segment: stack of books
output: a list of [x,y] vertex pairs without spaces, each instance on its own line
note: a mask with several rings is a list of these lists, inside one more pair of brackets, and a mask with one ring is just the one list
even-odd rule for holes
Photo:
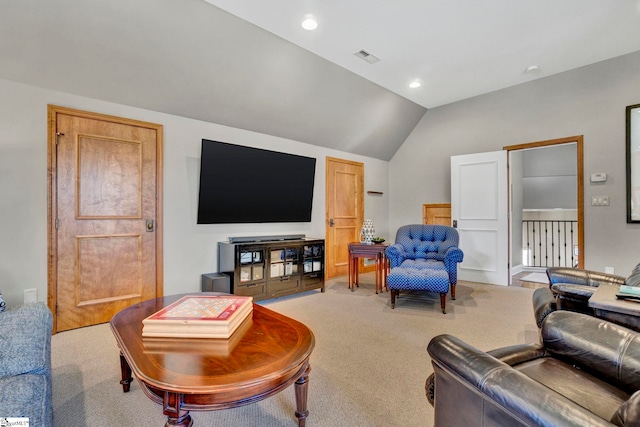
[[629,286],[627,285],[621,285],[618,294],[615,295],[619,299],[623,299],[632,301],[636,301],[640,302],[640,287]]
[[142,333],[142,337],[212,338],[229,338],[248,317],[249,319],[253,309],[253,298],[248,296],[222,295],[191,295],[182,298],[144,319]]

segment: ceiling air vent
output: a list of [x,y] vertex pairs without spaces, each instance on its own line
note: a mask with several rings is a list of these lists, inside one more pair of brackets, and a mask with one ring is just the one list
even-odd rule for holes
[[371,64],[378,62],[381,59],[370,53],[365,50],[361,50],[359,51],[354,53],[354,55],[358,57]]

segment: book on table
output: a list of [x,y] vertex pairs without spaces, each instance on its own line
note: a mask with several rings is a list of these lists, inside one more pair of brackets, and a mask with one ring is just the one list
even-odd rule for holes
[[640,296],[640,287],[636,287],[627,285],[621,285],[619,290],[621,294],[626,294]]
[[253,298],[249,296],[223,295],[191,295],[183,297],[144,319],[142,333],[142,337],[169,337],[192,338],[229,338],[243,322],[251,315],[253,308]]
[[640,302],[640,287],[631,286],[627,285],[620,285],[619,291],[616,295],[617,298],[636,302]]

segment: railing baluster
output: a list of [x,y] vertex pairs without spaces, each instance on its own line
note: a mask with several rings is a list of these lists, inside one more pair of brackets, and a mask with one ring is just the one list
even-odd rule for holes
[[576,255],[573,248],[578,244],[575,240],[577,221],[569,220],[522,220],[523,242],[523,247],[526,248],[526,256],[523,260],[523,266],[539,267],[560,266],[573,267],[575,263]]
[[572,221],[569,222],[570,228],[570,246],[569,250],[571,255],[570,256],[571,261],[570,266],[571,267],[576,267],[576,253],[573,249],[579,246],[575,239],[578,237],[574,234],[574,224],[577,228],[577,220],[576,222]]
[[528,243],[530,242],[529,237],[530,237],[529,230],[529,223],[528,220],[526,225],[527,227],[527,260],[522,260],[522,263],[525,265],[529,265],[531,262],[531,245]]
[[[545,266],[548,267],[548,250],[549,248],[547,243],[548,241],[547,235],[548,237],[547,221],[544,221],[545,228],[544,233],[544,238],[545,246],[544,244],[545,254]],[[542,248],[542,237],[540,241],[541,246]]]
[[[533,225],[533,247],[534,245],[533,254],[533,264],[534,266],[538,264],[537,262],[536,251],[538,249],[536,246],[536,223],[534,220]],[[538,226],[539,228],[539,223]]]

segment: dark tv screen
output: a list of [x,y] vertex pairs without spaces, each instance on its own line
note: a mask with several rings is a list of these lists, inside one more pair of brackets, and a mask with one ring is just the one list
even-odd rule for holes
[[308,157],[202,139],[198,213],[197,224],[244,223],[289,222],[311,222],[311,217],[316,159]]

